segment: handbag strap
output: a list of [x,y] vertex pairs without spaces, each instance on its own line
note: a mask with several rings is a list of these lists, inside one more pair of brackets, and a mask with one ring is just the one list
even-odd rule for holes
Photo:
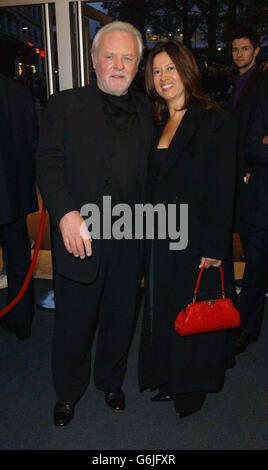
[[[198,290],[201,277],[204,270],[204,264],[201,268],[199,273],[198,276],[194,292],[194,296],[193,300],[195,303],[196,297],[196,295]],[[223,271],[221,266],[219,266],[220,273],[221,279],[221,285],[222,297],[225,298],[224,283]]]

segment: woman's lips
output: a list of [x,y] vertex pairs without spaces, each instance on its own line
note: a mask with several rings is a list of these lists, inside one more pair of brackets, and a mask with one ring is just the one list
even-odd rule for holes
[[166,85],[162,85],[161,88],[163,90],[167,90],[173,87],[175,85],[171,84],[164,84]]

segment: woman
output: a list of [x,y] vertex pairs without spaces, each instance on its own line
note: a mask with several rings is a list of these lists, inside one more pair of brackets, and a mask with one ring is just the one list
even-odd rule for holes
[[174,400],[175,410],[183,417],[199,410],[204,402],[207,392],[216,392],[222,388],[226,369],[234,365],[233,336],[231,331],[223,331],[180,337],[174,328],[174,322],[180,310],[192,301],[194,289],[200,266],[205,266],[200,285],[204,297],[220,289],[220,275],[218,266],[223,266],[225,285],[231,291],[232,278],[228,256],[230,252],[235,163],[235,147],[234,124],[230,115],[212,104],[198,91],[199,71],[191,52],[181,44],[173,41],[168,41],[156,45],[149,55],[146,70],[146,85],[148,94],[155,101],[155,116],[158,129],[150,158],[149,173],[149,203],[177,204],[177,230],[187,229],[179,220],[180,204],[188,204],[188,246],[182,250],[170,250],[170,239],[158,239],[156,234],[147,252],[145,295],[145,308],[140,348],[139,369],[140,389],[158,389],[159,393],[153,397],[152,401],[163,401]]

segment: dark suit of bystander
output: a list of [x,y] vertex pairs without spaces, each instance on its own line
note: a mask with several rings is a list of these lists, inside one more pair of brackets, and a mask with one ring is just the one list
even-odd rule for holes
[[[27,229],[26,218],[27,214],[37,211],[38,205],[35,187],[34,166],[33,156],[37,130],[33,103],[30,92],[26,87],[0,74],[0,103],[1,111],[0,134],[0,228],[1,242],[4,249],[8,282],[8,290],[7,303],[14,299],[19,292],[28,270],[31,258],[30,245]],[[15,332],[20,339],[25,339],[31,335],[31,325],[34,313],[34,304],[33,285],[31,281],[27,291],[19,303],[1,319],[1,324],[4,329]]]

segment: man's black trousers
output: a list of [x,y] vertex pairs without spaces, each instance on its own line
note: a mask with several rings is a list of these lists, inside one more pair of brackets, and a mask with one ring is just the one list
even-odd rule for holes
[[259,335],[261,328],[264,310],[265,294],[268,290],[268,225],[259,226],[242,223],[242,232],[240,236],[244,252],[246,262],[241,291],[240,300],[241,328],[252,337],[256,340]]
[[[102,250],[100,266],[97,278],[93,283],[87,284],[78,283],[55,273],[55,320],[52,359],[52,366],[54,385],[58,401],[63,402],[75,403],[85,391],[90,380],[91,350],[97,321],[98,322],[97,339],[94,366],[94,379],[97,388],[104,391],[121,387],[126,373],[127,359],[135,321],[137,294],[140,286],[141,276],[141,240],[104,240]],[[92,246],[94,251],[94,240]]]

